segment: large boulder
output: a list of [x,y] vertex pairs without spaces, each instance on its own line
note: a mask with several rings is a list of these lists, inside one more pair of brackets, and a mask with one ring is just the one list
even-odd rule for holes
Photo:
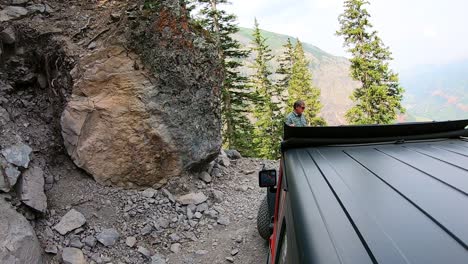
[[11,264],[21,264],[23,263],[38,264],[42,263],[41,247],[32,227],[30,225],[28,221],[20,214],[13,210],[7,202],[0,198],[0,263]]
[[203,167],[217,156],[221,147],[220,90],[222,79],[222,72],[214,46],[195,34],[188,22],[185,10],[178,0],[160,1],[153,19],[143,20],[135,26],[130,38],[134,41],[135,54],[118,45],[103,47],[82,58],[73,71],[74,85],[72,96],[62,116],[62,132],[67,150],[75,163],[89,173],[100,183],[129,187],[140,186],[150,186],[174,176],[180,175],[182,171],[193,168]]

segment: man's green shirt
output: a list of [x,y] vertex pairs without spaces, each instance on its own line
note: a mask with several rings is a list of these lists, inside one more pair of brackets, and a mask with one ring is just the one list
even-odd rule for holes
[[300,116],[296,113],[293,110],[293,112],[289,114],[286,118],[286,124],[290,126],[293,125],[296,127],[302,127],[307,126],[307,122],[305,118],[304,114],[300,115]]

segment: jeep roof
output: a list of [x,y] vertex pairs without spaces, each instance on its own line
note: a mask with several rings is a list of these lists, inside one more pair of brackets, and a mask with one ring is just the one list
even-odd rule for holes
[[[285,127],[285,139],[282,145],[283,151],[282,163],[284,182],[280,188],[287,193],[286,203],[289,211],[285,216],[288,232],[288,263],[390,263],[468,263],[468,140],[462,136],[468,136],[468,120],[461,121],[381,126],[364,126],[297,128]],[[280,236],[279,232],[272,237]]]

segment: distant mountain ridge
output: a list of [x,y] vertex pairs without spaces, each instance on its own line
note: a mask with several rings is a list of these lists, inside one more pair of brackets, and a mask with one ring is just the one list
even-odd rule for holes
[[[468,119],[468,61],[435,66],[427,65],[422,65],[414,68],[399,72],[400,82],[405,89],[403,104],[408,112],[399,118],[398,122],[406,122],[440,120]],[[319,115],[325,118],[329,125],[341,125],[346,124],[345,113],[353,105],[349,97],[354,89],[359,87],[359,82],[353,81],[349,74],[350,63],[347,58],[330,54],[311,44],[303,42],[304,50],[310,62],[310,68],[313,75],[313,84],[321,90],[321,101],[324,106]],[[270,47],[275,58],[272,63],[274,70],[277,66],[276,58],[282,54],[284,50],[283,46],[289,37],[295,45],[295,37],[262,30],[262,34],[267,38],[267,43]],[[239,32],[234,36],[246,48],[251,46],[253,29],[241,28]],[[247,65],[253,62],[254,55],[247,59]],[[243,70],[247,73],[252,71],[246,66]]]
[[[305,54],[310,62],[310,68],[313,75],[313,81],[315,86],[321,89],[321,101],[324,106],[319,116],[323,116],[329,125],[341,125],[346,123],[344,116],[347,110],[352,106],[352,102],[349,98],[352,92],[359,84],[349,76],[349,68],[350,64],[347,58],[332,55],[309,43],[303,43]],[[267,43],[270,47],[275,58],[272,62],[274,70],[278,66],[276,58],[282,54],[284,50],[283,46],[289,37],[295,45],[295,38],[289,36],[262,30],[262,34],[267,38]],[[254,30],[246,28],[241,28],[239,32],[234,36],[245,48],[250,47],[253,40],[252,34]],[[253,53],[246,64],[252,63],[254,59]],[[247,73],[252,70],[247,67],[243,68]]]
[[406,90],[404,102],[409,114],[405,117],[405,121],[443,120],[468,119],[468,61],[459,62],[443,65],[426,65],[402,72],[400,76],[401,83]]

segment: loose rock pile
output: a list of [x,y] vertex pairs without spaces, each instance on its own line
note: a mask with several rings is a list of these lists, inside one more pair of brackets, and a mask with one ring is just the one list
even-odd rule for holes
[[[220,176],[210,176],[214,179],[210,184],[200,180],[197,175],[182,177],[168,183],[167,186],[158,190],[150,188],[143,190],[127,190],[102,186],[97,189],[88,190],[90,194],[94,194],[82,204],[73,207],[67,206],[62,210],[49,212],[45,218],[38,221],[37,228],[41,242],[47,249],[48,257],[52,263],[61,259],[81,259],[80,251],[89,263],[106,263],[118,260],[122,263],[166,263],[171,253],[177,254],[183,250],[186,243],[198,241],[204,233],[215,228],[229,226],[232,221],[232,217],[224,207],[225,193],[216,187],[227,175],[235,173],[235,168],[223,165],[232,162],[223,154],[214,162],[212,172],[217,168],[220,172]],[[114,218],[104,215],[102,211],[110,209],[115,209]],[[202,250],[196,253],[201,256],[207,253]],[[99,209],[90,212],[90,207]]]
[[49,14],[55,11],[47,4],[36,4],[32,3],[28,0],[11,0],[11,6],[7,6],[0,11],[0,22],[6,22],[11,20],[15,20],[35,13],[40,13]]
[[32,149],[27,145],[20,143],[1,150],[0,161],[0,192],[8,193],[8,192],[13,191],[13,195],[17,196],[23,204],[36,211],[41,213],[45,213],[47,206],[47,199],[44,190],[44,174],[42,169],[33,164],[30,164],[30,156]]
[[[32,148],[25,144],[20,143],[0,150],[0,239],[0,263],[40,263],[41,259],[41,249],[35,234],[28,221],[20,214],[12,208],[16,208],[24,213],[28,218],[32,219],[35,217],[34,213],[44,214],[47,209],[47,200],[44,190],[44,174],[42,170],[34,164],[31,164],[31,156]],[[13,204],[15,207],[11,208]]]

